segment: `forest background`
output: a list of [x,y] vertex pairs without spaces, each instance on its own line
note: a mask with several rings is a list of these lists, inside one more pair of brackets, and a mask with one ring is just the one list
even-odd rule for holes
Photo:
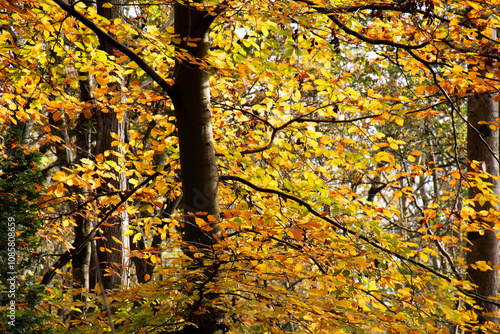
[[287,1],[76,1],[0,1],[0,207],[2,331],[16,333],[458,333],[498,333],[499,181],[499,44],[497,40],[500,2],[494,1],[443,1],[435,0],[355,1],[315,0]]

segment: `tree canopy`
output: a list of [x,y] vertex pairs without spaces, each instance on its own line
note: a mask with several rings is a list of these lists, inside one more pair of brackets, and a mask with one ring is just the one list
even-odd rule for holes
[[495,1],[393,0],[202,1],[172,0],[150,2],[135,0],[62,1],[0,0],[0,174],[0,227],[5,234],[9,217],[17,220],[17,287],[31,286],[29,294],[17,293],[15,326],[9,325],[6,312],[4,329],[15,332],[136,333],[416,333],[499,332],[498,263],[499,200],[498,101],[500,4]]

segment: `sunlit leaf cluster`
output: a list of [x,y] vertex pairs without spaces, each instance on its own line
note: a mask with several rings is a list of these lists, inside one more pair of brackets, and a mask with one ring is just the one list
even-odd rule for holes
[[[468,223],[478,215],[498,225],[499,211],[475,212],[475,204],[498,203],[498,195],[490,190],[492,176],[477,161],[469,171],[465,155],[466,96],[498,90],[498,44],[493,36],[500,24],[497,4],[481,1],[285,1],[207,1],[205,9],[217,16],[210,29],[210,55],[200,60],[177,48],[180,42],[170,22],[175,1],[155,2],[123,1],[119,19],[111,21],[101,17],[90,2],[76,2],[75,8],[138,55],[170,84],[175,84],[176,61],[199,65],[210,74],[212,123],[219,174],[220,217],[208,217],[200,211],[194,220],[209,234],[208,221],[218,221],[223,231],[211,249],[191,249],[182,239],[183,216],[180,209],[169,215],[166,208],[182,195],[177,131],[173,102],[140,66],[119,51],[109,54],[99,48],[100,40],[91,30],[50,1],[0,1],[0,124],[2,137],[9,128],[29,122],[31,131],[24,150],[41,152],[45,179],[38,217],[44,223],[38,232],[47,253],[59,254],[72,249],[77,216],[86,218],[95,226],[112,209],[111,217],[126,212],[129,220],[125,234],[133,243],[161,239],[159,248],[124,249],[128,257],[142,259],[156,267],[150,276],[138,278],[133,264],[128,269],[131,283],[107,294],[117,333],[156,333],[180,330],[193,315],[203,315],[213,308],[223,311],[225,328],[229,333],[450,333],[476,326],[472,286],[465,278],[466,232],[487,230],[488,226]],[[37,329],[89,333],[108,332],[108,315],[96,281],[85,294],[86,302],[73,297],[83,291],[72,287],[71,267],[63,267],[34,309],[51,320]],[[98,112],[114,114],[127,124],[125,134],[110,133],[113,149],[94,155],[98,128],[93,116]],[[128,188],[125,192],[109,183],[125,175]],[[468,187],[482,189],[476,198],[466,199]],[[43,259],[43,272],[54,263],[50,256]],[[491,263],[475,263],[480,270],[492,270]],[[484,324],[492,333],[499,330],[496,324]],[[485,124],[496,132],[499,124]],[[152,174],[155,181],[142,184]],[[77,140],[85,131],[85,141]]]

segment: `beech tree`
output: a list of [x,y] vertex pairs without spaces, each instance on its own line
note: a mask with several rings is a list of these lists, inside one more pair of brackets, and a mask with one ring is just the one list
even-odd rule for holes
[[[19,304],[19,311],[33,310],[49,319],[46,325],[33,324],[36,331],[195,333],[256,333],[309,332],[320,333],[407,332],[411,333],[498,332],[498,142],[497,79],[498,43],[493,33],[498,27],[498,5],[481,1],[358,1],[346,3],[331,1],[167,1],[159,3],[132,1],[77,2],[27,1],[1,2],[2,130],[23,121],[33,125],[25,151],[42,152],[45,171],[52,174],[42,197],[39,218],[44,224],[39,233],[48,252],[57,256],[46,257],[39,305]],[[95,264],[89,263],[89,247],[96,238]]]
[[[477,285],[477,293],[484,298],[478,299],[477,303],[487,312],[489,317],[493,317],[498,310],[498,306],[487,301],[487,297],[494,297],[498,295],[499,284],[498,270],[481,270],[477,263],[485,264],[498,267],[499,250],[495,222],[498,219],[495,212],[497,201],[493,200],[484,201],[483,196],[491,196],[495,194],[500,194],[498,179],[493,176],[498,176],[498,132],[492,130],[487,124],[494,124],[498,118],[498,105],[492,93],[484,93],[475,91],[473,96],[469,97],[467,118],[469,123],[467,137],[467,157],[470,162],[470,173],[477,178],[484,178],[488,185],[485,189],[481,184],[481,180],[477,183],[472,183],[469,189],[469,199],[476,201],[475,206],[476,213],[471,222],[474,227],[483,226],[487,229],[477,231],[473,229],[468,233],[467,238],[470,243],[470,250],[467,254],[467,262],[469,266],[466,270],[470,280]],[[482,172],[486,172],[492,176],[481,175]],[[480,318],[484,321],[485,315],[480,314]]]

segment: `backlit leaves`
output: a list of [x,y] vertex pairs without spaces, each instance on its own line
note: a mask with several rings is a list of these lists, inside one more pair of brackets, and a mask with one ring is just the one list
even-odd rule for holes
[[[475,204],[498,203],[498,195],[491,192],[490,174],[476,161],[467,173],[463,157],[465,124],[457,124],[467,94],[498,89],[492,62],[499,46],[486,38],[497,25],[496,7],[468,1],[393,2],[391,11],[375,2],[275,1],[229,2],[215,21],[210,32],[211,52],[205,60],[174,50],[178,40],[171,26],[162,28],[171,12],[171,4],[132,4],[113,23],[99,17],[94,8],[79,1],[76,8],[134,51],[170,83],[174,83],[175,60],[196,63],[211,74],[213,130],[220,175],[242,177],[254,188],[227,178],[220,182],[221,218],[199,213],[192,220],[207,233],[216,220],[223,230],[212,250],[195,252],[192,260],[182,253],[189,247],[181,241],[180,226],[189,222],[181,211],[166,215],[166,206],[181,194],[174,107],[167,94],[159,89],[139,66],[117,51],[110,55],[99,49],[99,39],[88,29],[50,3],[0,2],[7,13],[0,18],[5,26],[0,33],[1,124],[33,123],[31,150],[46,151],[47,168],[58,159],[52,151],[61,146],[71,155],[77,150],[76,131],[89,131],[88,145],[93,145],[93,116],[98,110],[128,121],[127,139],[111,133],[113,149],[98,155],[89,154],[70,167],[54,169],[40,216],[50,222],[40,233],[49,243],[71,250],[73,217],[80,215],[95,221],[105,208],[118,204],[127,194],[114,189],[98,197],[94,191],[121,172],[129,178],[129,190],[139,185],[149,174],[160,173],[154,182],[136,191],[119,210],[127,211],[131,218],[126,233],[133,243],[161,238],[160,246],[131,251],[130,255],[156,265],[155,273],[109,295],[115,311],[114,319],[122,332],[181,329],[189,313],[205,313],[208,303],[224,311],[228,328],[234,333],[295,332],[332,333],[376,332],[445,333],[474,321],[468,283],[449,273],[464,273],[465,232],[483,232],[488,227],[469,223],[469,218],[479,215],[486,221],[497,219],[497,210],[474,212]],[[88,332],[107,327],[97,285],[87,297],[94,312],[74,320],[74,325]],[[79,306],[67,293],[50,290],[39,310],[47,313],[52,305],[64,310]],[[91,89],[92,101],[80,101],[84,81]],[[475,198],[463,200],[466,187],[480,189]],[[55,318],[52,323],[64,332],[70,325]],[[491,264],[479,262],[473,265],[480,270],[491,270]],[[199,261],[203,268],[194,272],[190,261]],[[75,203],[76,212],[68,212],[68,203]],[[62,276],[58,284],[66,285],[70,278]],[[452,112],[449,101],[461,108]],[[284,194],[309,204],[308,208]],[[495,132],[499,124],[487,124]]]

